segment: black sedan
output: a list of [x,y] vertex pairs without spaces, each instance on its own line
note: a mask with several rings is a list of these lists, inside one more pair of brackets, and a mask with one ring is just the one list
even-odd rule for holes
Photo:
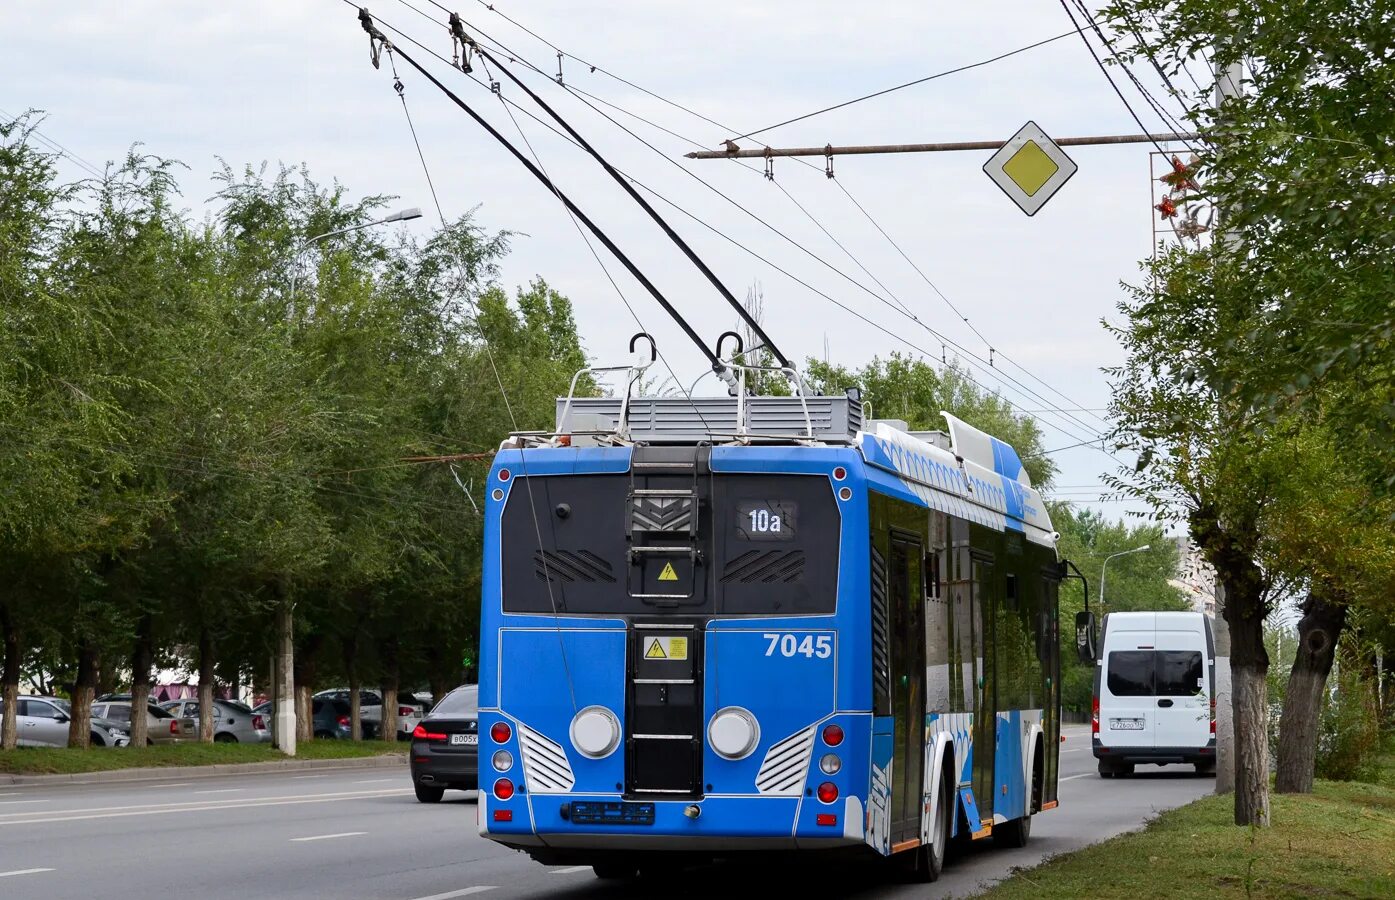
[[440,802],[446,789],[475,790],[478,785],[478,687],[472,684],[458,687],[442,698],[412,733],[410,760],[411,775],[417,799],[425,803]]

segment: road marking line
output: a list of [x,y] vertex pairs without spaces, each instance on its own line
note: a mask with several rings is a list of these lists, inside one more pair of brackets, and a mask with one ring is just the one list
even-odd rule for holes
[[305,842],[339,838],[353,836],[361,836],[367,834],[366,832],[347,832],[343,833],[339,833],[292,838],[290,842]]
[[311,775],[292,776],[293,780],[313,779],[329,777],[325,774],[315,774]]
[[380,779],[375,779],[356,781],[355,784],[370,784],[394,782],[400,779],[384,778]]
[[1058,778],[1058,781],[1067,781],[1087,777],[1095,776],[1098,773],[1090,772],[1078,774],[1064,777],[1065,778]]
[[414,900],[452,900],[456,898],[462,897],[485,892],[497,889],[497,886],[475,886],[467,888],[416,898]]
[[158,782],[148,785],[151,787],[166,788],[192,786],[195,782],[178,782],[172,783]]
[[55,871],[53,868],[30,868],[32,869],[16,870],[5,872],[0,872],[0,877],[4,877],[22,875],[43,873]]
[[199,811],[232,810],[273,806],[333,802],[358,799],[374,799],[411,794],[410,789],[361,792],[346,796],[325,796],[311,795],[307,797],[257,800],[252,798],[225,801],[204,805],[169,804],[156,808],[127,808],[123,811],[86,813],[71,815],[61,815],[64,811],[33,815],[28,818],[11,818],[25,814],[20,813],[0,815],[0,827],[14,825],[40,825],[76,821]]
[[207,790],[196,791],[193,793],[202,795],[207,794],[216,794],[234,792],[240,792],[246,789],[213,789]]
[[572,874],[591,870],[591,866],[574,866],[551,870],[550,874],[559,875]]
[[[135,810],[173,811],[181,807],[198,806],[205,809],[207,804],[243,804],[267,801],[285,801],[310,800],[326,798],[345,798],[370,797],[406,792],[406,788],[398,790],[394,789],[382,789],[358,791],[331,792],[296,795],[274,795],[257,798],[229,798],[221,800],[185,801],[91,808],[79,811],[91,813],[120,812]],[[73,812],[78,810],[55,810],[50,812],[30,813],[0,813],[0,824],[4,824],[3,820],[23,815],[54,815]]]
[[1060,753],[1069,753],[1084,752],[1087,748],[1075,748],[1073,749],[1061,750]]
[[47,799],[36,799],[34,800],[12,800],[0,801],[0,805],[30,804],[39,803],[46,803],[51,801]]

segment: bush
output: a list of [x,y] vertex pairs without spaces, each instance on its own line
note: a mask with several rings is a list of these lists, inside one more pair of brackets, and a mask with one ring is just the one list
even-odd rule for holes
[[1376,777],[1382,740],[1375,682],[1359,665],[1341,666],[1335,680],[1335,691],[1329,694],[1322,711],[1316,762],[1316,775],[1324,779],[1373,781]]

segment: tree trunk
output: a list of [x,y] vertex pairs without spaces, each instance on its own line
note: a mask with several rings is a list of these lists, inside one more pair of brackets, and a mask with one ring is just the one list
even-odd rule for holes
[[[69,724],[68,747],[84,749],[90,747],[91,727],[91,710],[95,693],[95,686],[100,659],[96,644],[85,637],[79,644],[77,677],[71,699],[71,716]],[[132,713],[133,718],[142,712],[133,708]]]
[[361,684],[356,663],[357,651],[357,637],[350,636],[343,639],[342,645],[344,666],[347,677],[349,695],[350,739],[354,741],[361,741],[363,735],[362,726],[360,693]]
[[322,635],[312,633],[306,636],[303,646],[296,650],[295,680],[296,684],[297,740],[307,742],[313,739],[313,696],[318,658],[324,639]]
[[[148,703],[151,689],[151,671],[153,663],[153,616],[146,612],[137,624],[137,632],[131,660],[132,670],[132,700],[131,707],[133,711],[145,709]],[[130,747],[144,747],[149,741],[147,716],[133,714],[130,727]]]
[[1341,597],[1323,585],[1311,590],[1302,607],[1304,615],[1298,624],[1298,649],[1290,674],[1284,699],[1277,753],[1276,790],[1281,793],[1311,793],[1313,787],[1320,714],[1325,687],[1335,656],[1338,641],[1346,622],[1347,608]]
[[20,637],[8,608],[0,604],[0,628],[3,632],[4,661],[3,674],[0,678],[0,704],[3,708],[0,718],[0,749],[13,751],[17,746],[17,708],[20,671]]
[[382,691],[381,739],[394,742],[397,738],[398,722],[398,706],[397,699],[400,675],[398,650],[395,639],[390,639],[384,644],[382,655],[384,663]]
[[1258,585],[1246,571],[1227,592],[1226,615],[1230,631],[1235,763],[1235,789],[1234,820],[1236,825],[1253,825],[1264,827],[1269,826],[1269,786],[1267,682],[1268,658],[1263,642],[1264,609]]
[[216,681],[215,668],[215,651],[212,631],[205,625],[200,630],[198,646],[198,668],[199,682],[198,686],[199,710],[198,738],[201,743],[213,743],[215,730],[214,690]]

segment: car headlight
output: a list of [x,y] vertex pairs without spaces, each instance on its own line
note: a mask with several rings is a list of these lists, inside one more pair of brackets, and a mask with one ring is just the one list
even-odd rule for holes
[[108,728],[109,733],[115,737],[122,738],[129,738],[129,732],[125,730],[114,728]]

